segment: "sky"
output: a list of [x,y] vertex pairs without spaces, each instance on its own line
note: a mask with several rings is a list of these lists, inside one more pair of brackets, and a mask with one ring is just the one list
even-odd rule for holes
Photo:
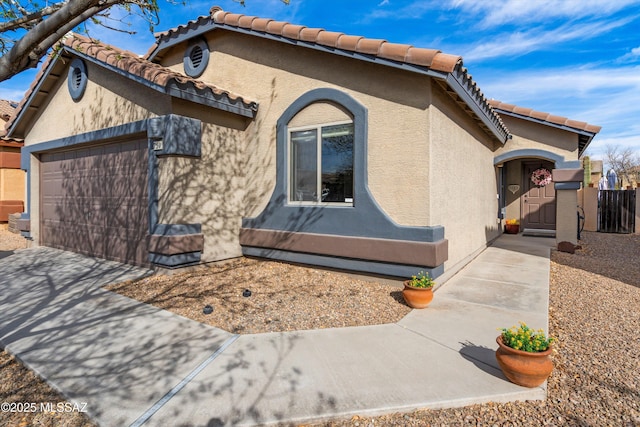
[[[231,0],[187,0],[186,5],[173,5],[165,0],[158,0],[161,10],[155,31],[164,31],[206,14],[213,5],[219,5],[226,11],[282,20],[302,25],[435,49],[462,56],[464,64],[486,97],[603,127],[586,152],[593,158],[602,158],[607,145],[633,148],[640,154],[640,0],[372,0],[292,0],[288,6],[278,0],[247,0],[244,7]],[[146,23],[131,18],[132,28],[139,32],[133,36],[95,27],[89,29],[92,37],[139,54],[144,54],[155,40]],[[19,101],[33,80],[37,70],[30,70],[0,84],[0,98]]]

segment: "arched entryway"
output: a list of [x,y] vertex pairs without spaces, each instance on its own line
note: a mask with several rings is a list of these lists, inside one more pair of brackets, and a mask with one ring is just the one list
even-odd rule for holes
[[[574,191],[579,187],[579,183],[567,182],[574,180],[573,176],[579,171],[579,161],[568,161],[561,155],[543,150],[531,149],[522,149],[502,153],[494,159],[494,163],[498,169],[500,209],[499,217],[503,220],[518,220],[520,224],[520,230],[531,230],[543,235],[554,235],[554,230],[558,230],[558,219],[562,210],[558,201],[559,191]],[[553,181],[536,185],[532,179],[534,172],[541,170],[553,174]],[[563,176],[568,174],[572,175],[570,180]],[[541,233],[548,230],[550,233]],[[566,230],[570,232],[570,227]]]

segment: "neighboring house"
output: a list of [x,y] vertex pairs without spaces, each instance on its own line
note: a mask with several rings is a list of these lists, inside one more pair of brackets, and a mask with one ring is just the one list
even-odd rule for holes
[[20,168],[20,150],[23,144],[22,141],[11,138],[7,138],[4,130],[4,126],[10,119],[18,103],[6,100],[0,100],[0,222],[7,222],[10,214],[23,212],[24,208],[25,182],[25,173]]
[[604,175],[603,170],[603,160],[590,160],[590,168],[591,176],[590,183],[597,187],[600,180]]
[[[460,57],[425,49],[226,12],[214,7],[209,15],[162,33],[144,58],[79,36],[68,37],[58,55],[47,61],[10,125],[10,135],[26,139],[21,165],[29,173],[29,202],[21,222],[36,243],[136,264],[174,267],[247,255],[401,277],[425,270],[436,276],[453,273],[501,233],[504,216],[520,218],[526,227],[556,229],[557,240],[576,241],[576,191],[583,179],[579,156],[600,128],[487,100],[464,68]],[[554,183],[544,187],[530,186],[531,171],[541,166],[553,171]]]

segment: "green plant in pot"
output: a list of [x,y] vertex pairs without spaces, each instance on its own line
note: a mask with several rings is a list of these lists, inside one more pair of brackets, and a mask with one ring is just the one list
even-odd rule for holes
[[429,275],[429,274],[422,271],[415,275],[409,280],[404,281],[404,288],[402,292],[404,300],[410,307],[419,309],[427,307],[433,298],[433,288],[436,282]]
[[534,330],[528,327],[523,321],[519,327],[514,326],[509,329],[501,328],[502,332],[496,339],[499,347],[496,351],[496,359],[505,376],[513,383],[526,387],[537,387],[546,381],[553,369],[553,363],[550,357],[552,350],[552,345],[555,341],[553,337],[547,337],[542,329]]

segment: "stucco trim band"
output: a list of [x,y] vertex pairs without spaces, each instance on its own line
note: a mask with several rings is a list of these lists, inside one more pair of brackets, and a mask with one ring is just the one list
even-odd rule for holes
[[30,220],[28,219],[20,218],[16,220],[16,227],[19,231],[24,232],[29,232],[30,230]]
[[201,252],[204,248],[204,234],[165,235],[159,235],[155,234],[150,236],[149,243],[149,252],[162,255],[174,255],[192,252]]
[[18,200],[5,200],[0,202],[0,221],[8,221],[10,214],[18,213],[22,213],[24,209],[23,201]]
[[196,264],[200,262],[202,253],[198,251],[199,252],[185,253],[173,255],[165,255],[150,253],[149,256],[149,261],[153,264],[159,265],[163,267],[173,268]]
[[312,265],[326,267],[336,269],[362,272],[368,274],[375,274],[392,277],[404,278],[408,278],[420,271],[427,273],[435,279],[444,273],[444,264],[434,268],[419,266],[404,265],[337,257],[285,251],[269,248],[243,247],[243,255],[248,256],[266,258],[288,262]]
[[14,152],[0,151],[0,168],[13,169],[20,169],[20,152]]
[[553,182],[557,183],[564,182],[584,182],[584,169],[552,169],[552,176]]
[[244,246],[267,248],[296,252],[307,253],[382,262],[430,267],[436,267],[444,263],[448,258],[448,242],[445,238],[436,242],[422,242],[387,239],[292,232],[277,230],[265,230],[241,228],[240,233],[240,244]]
[[565,157],[549,151],[537,149],[520,149],[506,152],[495,157],[494,160],[494,165],[497,166],[511,160],[520,159],[543,159],[554,163],[556,169],[577,169],[581,167],[581,161],[577,160],[566,160]]
[[555,190],[578,190],[582,187],[580,182],[561,182],[559,183],[554,183],[554,186]]

